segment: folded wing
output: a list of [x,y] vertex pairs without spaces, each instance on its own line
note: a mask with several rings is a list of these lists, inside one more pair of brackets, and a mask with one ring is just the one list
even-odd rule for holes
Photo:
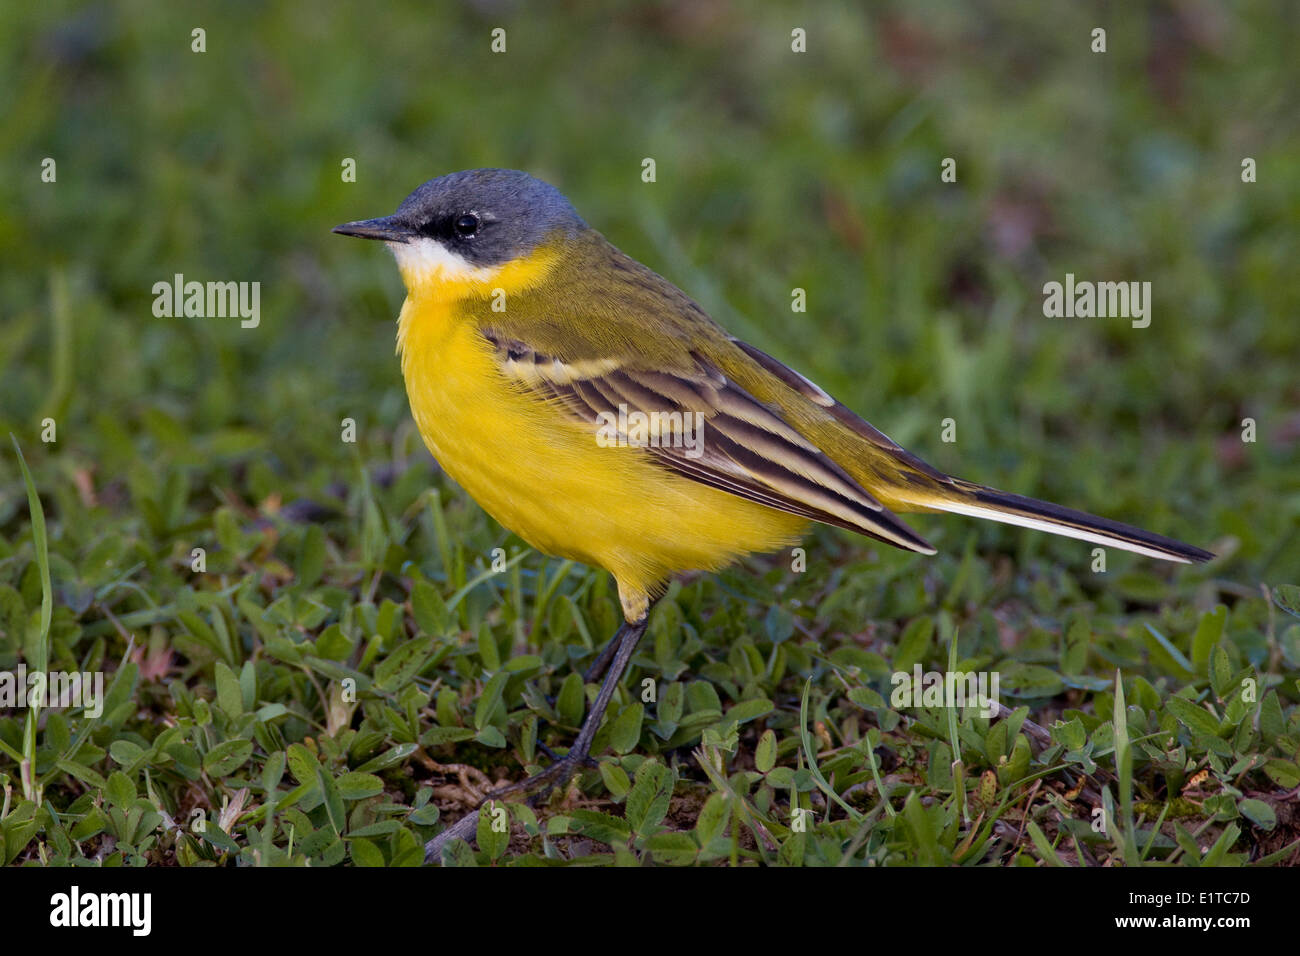
[[[669,368],[647,368],[614,358],[588,358],[571,361],[537,349],[500,331],[483,330],[503,375],[517,385],[532,390],[577,421],[590,425],[594,441],[600,429],[617,429],[624,444],[644,445],[643,452],[674,473],[776,509],[862,533],[899,547],[925,553],[935,550],[885,507],[843,469],[785,421],[778,408],[760,402],[695,351]],[[646,423],[653,441],[645,443]]]

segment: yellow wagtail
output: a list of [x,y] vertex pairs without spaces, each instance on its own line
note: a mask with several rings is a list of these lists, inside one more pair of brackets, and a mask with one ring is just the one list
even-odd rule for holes
[[500,523],[543,552],[607,569],[615,577],[625,620],[586,677],[607,676],[566,757],[514,790],[566,781],[585,761],[609,700],[645,630],[650,609],[674,572],[719,569],[747,554],[794,544],[811,520],[842,527],[899,547],[931,555],[934,549],[896,516],[896,512],[951,512],[1029,527],[1171,561],[1204,562],[1210,552],[1134,527],[945,475],[904,449],[802,375],[729,334],[676,286],[624,254],[583,221],[559,190],[522,172],[482,168],[448,175],[423,183],[388,217],[339,225],[337,233],[385,241],[394,254],[408,294],[398,320],[397,341],[409,402],[421,434],[441,466]]

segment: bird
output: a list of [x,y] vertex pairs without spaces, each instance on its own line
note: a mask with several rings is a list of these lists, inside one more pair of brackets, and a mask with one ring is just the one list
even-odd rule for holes
[[582,219],[559,189],[520,170],[472,169],[432,178],[411,192],[392,215],[338,225],[334,233],[384,242],[393,254],[407,293],[397,320],[397,351],[412,414],[427,447],[444,470],[497,521],[539,551],[606,570],[614,577],[624,620],[583,678],[603,681],[571,747],[540,773],[492,794],[549,792],[592,763],[590,750],[604,713],[647,627],[650,612],[674,574],[717,571],[745,557],[794,545],[815,521],[928,556],[937,550],[897,516],[904,512],[944,512],[1008,523],[1174,562],[1199,563],[1215,557],[1206,550],[1132,526],[947,475],[905,449],[802,374],[729,333],[676,285],[618,249]]

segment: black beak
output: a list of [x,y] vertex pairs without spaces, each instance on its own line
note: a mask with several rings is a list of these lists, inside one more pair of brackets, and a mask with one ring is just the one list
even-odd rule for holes
[[355,237],[393,242],[407,242],[417,233],[394,216],[375,219],[351,222],[334,227],[332,232]]

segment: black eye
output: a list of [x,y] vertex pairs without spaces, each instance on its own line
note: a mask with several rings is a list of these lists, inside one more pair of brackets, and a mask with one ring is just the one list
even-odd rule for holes
[[456,232],[459,236],[467,238],[475,235],[478,230],[480,225],[480,221],[478,217],[472,214],[467,214],[456,219],[453,225]]

